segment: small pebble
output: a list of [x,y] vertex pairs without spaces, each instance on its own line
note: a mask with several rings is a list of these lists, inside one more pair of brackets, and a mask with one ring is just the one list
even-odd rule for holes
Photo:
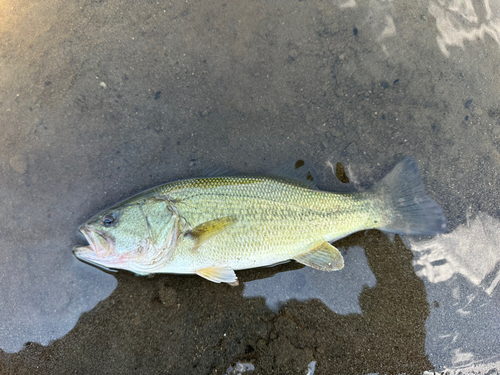
[[16,155],[10,159],[10,164],[13,169],[17,172],[21,174],[25,174],[27,172],[28,166],[27,158],[25,156],[21,155]]

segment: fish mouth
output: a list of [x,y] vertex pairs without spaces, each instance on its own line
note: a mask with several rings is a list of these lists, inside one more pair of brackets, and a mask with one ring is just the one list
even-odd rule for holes
[[90,245],[84,246],[77,246],[73,248],[73,252],[76,257],[82,260],[101,267],[104,266],[108,266],[113,267],[113,261],[116,257],[114,254],[115,243],[113,238],[109,235],[103,232],[94,229],[86,225],[82,225],[79,230],[83,235]]

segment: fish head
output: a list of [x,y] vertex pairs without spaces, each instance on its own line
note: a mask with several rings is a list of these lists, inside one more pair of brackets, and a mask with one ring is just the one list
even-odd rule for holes
[[161,202],[148,203],[133,203],[111,208],[95,216],[78,228],[90,245],[74,247],[73,251],[76,257],[84,261],[103,268],[124,269],[143,275],[156,272],[163,265],[172,252],[178,238],[178,221],[173,213]]

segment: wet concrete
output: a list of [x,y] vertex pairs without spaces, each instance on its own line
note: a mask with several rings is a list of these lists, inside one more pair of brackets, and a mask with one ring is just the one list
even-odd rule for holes
[[[305,302],[289,301],[277,313],[267,307],[263,298],[242,298],[243,286],[233,287],[205,282],[198,277],[166,276],[143,278],[124,273],[118,274],[118,286],[108,299],[100,303],[90,312],[83,314],[75,328],[65,336],[45,347],[35,343],[28,343],[20,353],[2,355],[3,370],[8,373],[182,373],[221,374],[235,361],[255,363],[255,373],[305,373],[308,363],[317,360],[317,373],[368,373],[381,372],[419,374],[432,366],[425,354],[425,322],[429,313],[424,284],[413,272],[411,252],[399,241],[393,244],[380,232],[372,231],[367,234],[356,234],[347,241],[340,241],[340,245],[354,241],[365,249],[370,266],[377,280],[377,286],[363,290],[359,297],[362,314],[339,315],[333,312],[318,299]],[[242,284],[249,280],[270,275],[291,266],[280,266],[279,268],[240,272]],[[343,293],[332,285],[332,292]],[[380,262],[381,257],[391,261]]]
[[[243,298],[244,282],[298,268],[292,263],[275,268],[238,272],[243,283],[236,288],[212,284],[198,277],[168,276],[142,278],[123,272],[108,274],[75,260],[70,249],[82,241],[75,229],[100,210],[139,191],[168,181],[200,175],[203,170],[215,165],[261,174],[290,159],[305,159],[318,169],[320,189],[333,189],[332,166],[341,161],[352,184],[364,189],[386,174],[394,164],[410,153],[417,159],[428,193],[444,207],[451,233],[484,214],[495,224],[475,226],[474,233],[497,228],[500,172],[499,35],[500,8],[492,2],[388,1],[169,2],[83,1],[4,1],[0,2],[0,272],[0,294],[0,367],[5,373],[223,373],[235,362],[252,362],[258,374],[304,374],[310,361],[317,361],[316,373],[419,373],[479,363],[495,368],[499,327],[494,318],[500,301],[496,284],[499,258],[486,258],[494,264],[478,274],[448,272],[448,278],[420,272],[422,265],[436,270],[448,256],[432,247],[419,247],[420,239],[392,242],[379,232],[358,233],[336,245],[346,251],[355,245],[363,248],[376,284],[348,294],[359,301],[359,312],[341,316],[319,300],[288,300],[275,312],[263,298]],[[496,242],[486,231],[477,256],[490,253]],[[475,296],[474,309],[466,310],[468,294]],[[427,254],[444,254],[426,264]],[[462,270],[465,259],[454,255]],[[332,285],[331,293],[343,293]]]

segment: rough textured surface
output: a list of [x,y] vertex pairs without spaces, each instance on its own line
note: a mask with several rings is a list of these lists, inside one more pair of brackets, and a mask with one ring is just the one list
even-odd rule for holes
[[[119,273],[119,286],[106,301],[102,302],[91,312],[83,314],[77,325],[68,335],[46,347],[30,342],[17,354],[1,354],[3,370],[8,373],[152,373],[186,374],[223,374],[230,364],[237,361],[254,363],[258,374],[304,374],[309,362],[317,360],[317,373],[367,373],[380,372],[417,374],[432,366],[424,354],[425,321],[429,311],[423,282],[412,272],[411,254],[399,240],[394,245],[380,232],[372,231],[367,235],[357,234],[350,239],[366,249],[369,262],[378,282],[374,288],[364,290],[360,296],[361,314],[339,315],[332,312],[320,301],[300,302],[289,301],[278,313],[270,312],[262,298],[245,299],[241,297],[242,287],[230,287],[204,282],[195,277],[167,276],[144,278]],[[244,282],[246,278],[265,277],[281,268],[239,272]],[[388,256],[392,261],[381,263],[376,259]]]
[[[81,241],[75,229],[102,209],[147,188],[181,178],[198,176],[214,164],[248,173],[266,172],[288,160],[305,159],[317,168],[321,189],[335,189],[332,171],[340,160],[351,183],[363,189],[373,184],[409,153],[417,159],[428,194],[444,207],[451,232],[479,212],[499,218],[500,136],[498,10],[497,2],[391,1],[200,1],[44,0],[5,0],[0,3],[0,315],[0,373],[116,373],[223,374],[234,362],[252,361],[258,374],[305,374],[308,362],[317,361],[316,374],[381,372],[418,374],[433,367],[456,366],[496,356],[500,334],[492,318],[498,310],[498,287],[489,294],[463,276],[451,275],[446,283],[425,285],[412,268],[412,254],[397,239],[394,245],[378,232],[359,233],[344,240],[336,247],[363,246],[378,285],[363,290],[359,297],[362,314],[336,315],[320,301],[290,301],[277,312],[268,309],[263,298],[243,299],[243,284],[236,288],[212,284],[197,277],[165,276],[144,279],[125,273],[109,275],[75,260],[70,249]],[[245,282],[297,267],[292,263],[273,268],[241,272],[240,277]],[[483,338],[473,347],[468,345],[470,332],[462,328],[474,321]],[[431,353],[426,353],[427,331],[437,340]],[[484,278],[493,286],[498,265]],[[434,323],[425,325],[427,316],[442,312]],[[463,324],[441,330],[447,320]],[[453,337],[454,332],[465,333],[455,341],[443,337]],[[427,292],[434,291],[429,309]],[[468,295],[481,296],[470,303]]]

